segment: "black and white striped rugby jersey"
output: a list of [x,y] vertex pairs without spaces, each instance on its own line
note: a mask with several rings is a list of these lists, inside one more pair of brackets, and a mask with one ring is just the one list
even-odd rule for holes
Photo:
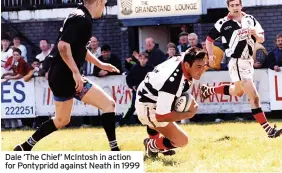
[[141,83],[138,88],[137,93],[137,97],[136,95],[138,101],[144,103],[152,103],[156,104],[156,112],[161,115],[165,114],[170,113],[173,107],[176,98],[181,96],[182,93],[188,91],[189,87],[192,85],[193,81],[192,79],[187,80],[187,79],[184,75],[182,68],[182,62],[184,55],[180,56],[175,56],[164,62],[155,67],[153,71],[148,73],[145,78]]
[[225,17],[220,19],[215,23],[214,27],[210,30],[208,35],[207,40],[212,41],[212,42],[218,38],[221,37],[223,45],[226,50],[225,51],[227,57],[247,59],[251,58],[253,54],[253,51],[256,40],[254,36],[249,37],[248,30],[248,28],[255,28],[258,34],[263,34],[264,32],[259,22],[251,15],[242,12],[242,18],[241,23],[232,19],[232,16],[229,15]]

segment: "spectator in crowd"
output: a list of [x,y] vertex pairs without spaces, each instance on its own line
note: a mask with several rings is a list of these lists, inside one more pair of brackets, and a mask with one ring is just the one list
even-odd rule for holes
[[202,45],[198,43],[198,38],[197,34],[193,33],[191,33],[188,35],[188,39],[189,47],[187,48],[193,48],[197,47],[202,49]]
[[170,59],[172,57],[176,55],[176,45],[175,44],[171,42],[172,43],[168,43],[167,48],[167,52],[166,56],[167,58],[165,59]]
[[3,78],[2,82],[5,81],[7,81],[11,79],[20,79],[24,76],[29,72],[29,66],[26,61],[25,61],[21,55],[21,50],[17,48],[14,48],[13,51],[13,56],[9,58],[5,64],[5,69],[11,69],[12,71],[13,72],[8,72],[4,74],[3,73],[2,80]]
[[281,71],[282,63],[282,33],[277,35],[275,40],[276,46],[276,48],[275,48],[269,53],[267,61],[268,65],[269,68],[276,71],[276,72],[280,72]]
[[128,74],[126,78],[126,80],[128,87],[132,89],[132,102],[130,107],[127,112],[122,118],[116,125],[122,125],[126,124],[135,111],[135,107],[136,91],[139,85],[144,79],[147,73],[152,71],[154,69],[153,65],[147,63],[149,58],[148,53],[144,52],[140,54],[138,59],[139,61],[140,62],[133,66],[133,67]]
[[[7,72],[2,75],[2,81],[0,82],[5,82],[11,79],[18,79],[22,77],[22,75],[18,75],[18,73],[25,71],[25,67],[24,66],[28,65],[23,59],[21,56],[21,50],[17,48],[14,48],[12,52],[13,56],[9,57],[6,62],[4,66],[7,71],[12,70],[12,72]],[[5,119],[3,120],[5,128],[6,129],[11,129],[18,128],[22,128],[23,126],[21,119]],[[24,64],[26,65],[23,65]]]
[[38,59],[41,64],[42,64],[45,59],[47,55],[49,55],[51,50],[49,45],[49,41],[46,39],[41,39],[40,42],[40,48],[42,52],[35,57],[35,59]]
[[185,52],[188,48],[189,47],[188,40],[188,33],[186,32],[181,32],[178,37],[179,39],[179,43],[180,43],[177,47],[179,53]]
[[120,73],[114,72],[110,72],[103,70],[102,71],[99,67],[95,67],[94,70],[94,76],[101,77],[112,75],[120,75],[121,72],[122,74],[122,69],[121,62],[120,58],[115,55],[111,53],[111,47],[107,44],[106,44],[102,46],[101,51],[101,56],[97,58],[104,63],[108,63],[113,65],[119,69]]
[[[97,38],[93,36],[90,39],[88,48],[91,53],[97,57],[97,58],[101,56],[101,48],[99,46],[99,42]],[[91,63],[87,61],[86,62],[83,68],[84,68],[83,73],[85,75],[93,75],[94,69],[94,64]]]
[[129,57],[125,59],[125,69],[128,71],[130,71],[135,64],[139,63],[139,59],[138,61],[139,57],[139,54],[135,51],[133,51],[132,56]]
[[41,76],[45,76],[45,71],[41,68],[40,67],[40,61],[38,59],[34,59],[31,65],[31,69],[28,74],[23,77],[24,81],[27,82],[32,78],[35,77]]
[[254,64],[255,65],[253,65],[255,69],[265,68],[265,64],[268,53],[264,46],[260,43],[256,42],[255,45],[253,54]]
[[146,52],[148,53],[149,58],[148,63],[153,64],[151,65],[156,66],[158,65],[166,60],[166,56],[165,55],[160,49],[155,46],[155,42],[153,38],[150,37],[145,39]]
[[23,58],[27,63],[27,50],[25,46],[21,44],[21,41],[19,36],[15,36],[13,40],[13,48],[17,48],[21,50],[21,53]]
[[[221,64],[224,54],[224,52],[218,47],[214,45],[213,49],[214,51],[215,60],[213,61],[215,62],[213,66],[209,68],[211,69],[209,70],[220,70],[221,68]],[[206,42],[204,41],[203,40],[201,44],[203,48],[207,53],[206,45]],[[207,54],[205,58],[206,59],[208,59]]]
[[5,67],[4,66],[9,57],[13,56],[13,52],[12,54],[13,51],[10,46],[10,39],[8,35],[7,34],[3,34],[5,35],[2,35],[1,40],[1,67]]

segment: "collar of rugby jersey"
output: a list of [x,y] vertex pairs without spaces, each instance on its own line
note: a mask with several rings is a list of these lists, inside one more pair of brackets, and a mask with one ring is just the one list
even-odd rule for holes
[[[227,16],[227,18],[231,20],[232,18],[233,20],[233,17],[230,13],[230,11]],[[241,11],[242,16],[245,16],[247,14],[245,12]]]
[[80,9],[84,12],[86,17],[91,19],[92,22],[92,17],[90,13],[86,7],[85,7],[83,3],[79,3],[78,5],[78,9]]

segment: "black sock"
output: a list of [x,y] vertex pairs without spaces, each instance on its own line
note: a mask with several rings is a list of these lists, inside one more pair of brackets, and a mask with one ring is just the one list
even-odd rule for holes
[[148,125],[147,127],[147,132],[149,136],[154,136],[158,134],[159,134],[159,132],[153,129],[151,129]]
[[57,130],[52,118],[41,125],[36,131],[26,142],[22,144],[22,148],[23,147],[25,151],[30,151],[37,142],[48,135]]
[[164,138],[163,140],[163,144],[166,148],[171,149],[177,148],[176,147],[172,145],[170,140],[168,138]]
[[119,150],[116,139],[115,124],[115,113],[113,112],[109,112],[111,113],[103,113],[101,118],[102,122],[102,125],[106,133],[110,146],[112,151],[119,151]]
[[230,95],[229,91],[230,85],[225,85],[224,88],[224,95]]

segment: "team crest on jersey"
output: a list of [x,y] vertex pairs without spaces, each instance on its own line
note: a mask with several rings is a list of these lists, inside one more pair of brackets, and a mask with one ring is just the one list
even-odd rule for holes
[[132,14],[133,10],[132,12],[132,0],[121,0],[121,5],[122,11],[120,12],[124,15],[128,15]]

